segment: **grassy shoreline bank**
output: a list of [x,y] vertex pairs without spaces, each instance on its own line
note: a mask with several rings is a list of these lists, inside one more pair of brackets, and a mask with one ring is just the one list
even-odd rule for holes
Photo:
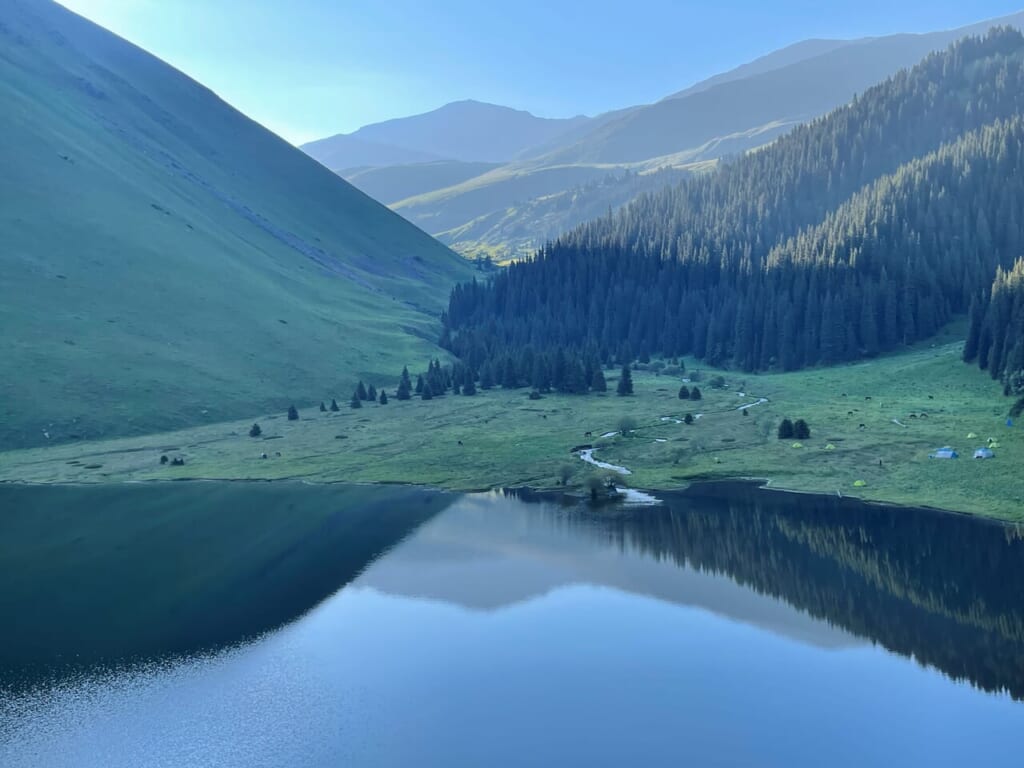
[[[635,397],[550,395],[530,402],[524,390],[490,390],[473,397],[450,396],[427,402],[416,400],[324,413],[306,409],[298,422],[288,422],[283,413],[257,418],[264,431],[259,439],[247,437],[252,420],[211,425],[165,434],[0,453],[0,481],[51,483],[192,479],[255,480],[295,479],[315,482],[408,483],[464,492],[502,486],[528,486],[543,489],[581,486],[594,469],[569,451],[578,445],[594,444],[598,460],[628,468],[633,474],[623,479],[630,488],[671,491],[693,481],[762,478],[774,489],[848,496],[871,501],[963,512],[1012,521],[1024,521],[1024,433],[1004,425],[1008,402],[988,375],[960,362],[956,329],[932,345],[866,363],[791,373],[752,375],[724,371],[729,387],[715,390],[707,382],[715,372],[687,360],[689,370],[702,369],[704,399],[698,402],[678,400],[679,378],[637,371]],[[813,432],[809,441],[777,440],[776,428],[782,418],[806,418]],[[968,457],[991,436],[997,442],[996,459],[980,462]],[[948,461],[929,459],[927,454],[944,445],[956,447],[964,458]],[[630,436],[590,437],[614,432],[625,417],[637,423]],[[160,455],[183,456],[184,467],[161,466]],[[701,416],[692,425],[676,424],[688,413]]]

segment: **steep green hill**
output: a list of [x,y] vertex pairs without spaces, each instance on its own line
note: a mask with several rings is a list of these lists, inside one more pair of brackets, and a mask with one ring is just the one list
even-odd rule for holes
[[36,445],[63,439],[161,430],[344,395],[358,373],[390,374],[432,351],[438,310],[451,283],[469,273],[462,259],[164,63],[47,0],[5,0],[0,14],[0,283],[0,446]]

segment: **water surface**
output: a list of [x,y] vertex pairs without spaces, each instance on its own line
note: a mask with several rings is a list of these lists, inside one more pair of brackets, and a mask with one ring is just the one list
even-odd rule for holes
[[[1021,765],[1017,742],[1024,718],[1024,542],[1007,527],[962,517],[720,485],[664,496],[663,506],[592,509],[504,494],[453,496],[422,491],[267,484],[185,485],[108,489],[0,489],[0,609],[14,639],[0,644],[0,766],[24,766],[701,765],[722,766]],[[56,560],[45,568],[33,565],[45,551]]]

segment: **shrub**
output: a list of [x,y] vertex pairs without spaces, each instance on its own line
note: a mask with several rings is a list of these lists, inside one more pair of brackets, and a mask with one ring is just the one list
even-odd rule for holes
[[714,389],[723,389],[726,385],[726,381],[724,377],[720,375],[715,375],[709,382],[710,386]]
[[795,435],[795,429],[793,423],[789,418],[783,419],[778,428],[778,439],[783,440],[793,439]]
[[262,433],[261,427],[258,423],[254,423],[249,431],[249,436],[253,438],[260,437]]
[[569,481],[575,473],[576,467],[570,464],[562,464],[559,469],[559,480],[561,485],[564,486],[568,485]]
[[294,421],[299,419],[299,414],[295,406],[291,405],[288,410],[287,417],[289,421]]
[[811,438],[811,432],[808,423],[802,419],[798,419],[794,425],[794,437],[798,440],[805,440]]
[[684,417],[684,423],[687,425],[692,425],[695,419],[692,413],[687,413]]
[[677,397],[681,400],[690,400],[691,394],[689,389],[686,385],[682,385],[680,389]]
[[698,401],[702,400],[702,394],[699,388],[695,386],[691,389],[690,396],[691,401]]
[[531,401],[534,401],[542,399],[542,396],[539,391],[534,390],[530,392],[528,396]]
[[637,422],[632,416],[624,416],[619,419],[618,424],[618,431],[624,436],[626,436],[637,428]]

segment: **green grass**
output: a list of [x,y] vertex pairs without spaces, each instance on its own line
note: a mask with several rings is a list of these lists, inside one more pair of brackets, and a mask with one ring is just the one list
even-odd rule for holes
[[472,274],[463,259],[219,100],[214,94],[140,50],[50,3],[13,0],[5,5],[0,33],[0,168],[0,329],[0,447],[37,445],[75,435],[88,438],[143,433],[236,418],[261,409],[309,401],[327,388],[348,389],[359,375],[394,373],[404,361],[424,359],[434,351],[438,316],[452,284]]
[[[861,364],[786,374],[750,375],[725,373],[731,388],[717,392],[703,381],[701,403],[678,401],[679,379],[638,371],[635,397],[554,395],[530,402],[523,391],[490,390],[472,398],[450,396],[426,402],[416,400],[326,414],[305,410],[300,421],[288,423],[283,413],[260,417],[264,439],[246,437],[252,419],[155,436],[0,454],[0,480],[39,482],[98,482],[184,478],[302,478],[315,481],[406,482],[468,491],[505,485],[555,486],[562,465],[574,468],[571,484],[579,488],[592,470],[569,451],[580,443],[599,443],[598,458],[634,470],[627,482],[637,488],[670,489],[698,479],[737,477],[764,478],[775,487],[942,508],[1024,521],[1024,433],[1004,426],[1008,402],[988,375],[960,362],[959,328],[952,328],[932,346]],[[777,424],[784,417],[807,419],[813,431],[800,450],[774,436]],[[584,437],[613,431],[622,416],[632,416],[640,426],[635,435],[604,440]],[[968,456],[991,435],[1001,442],[994,461],[974,461]],[[949,443],[966,455],[958,461],[930,461],[927,453]],[[661,417],[681,417],[687,412],[704,414],[692,427],[660,421]],[[186,467],[171,468],[158,465],[160,453],[185,456]],[[762,397],[770,399],[744,416],[735,408]],[[925,411],[929,418],[909,418]]]

